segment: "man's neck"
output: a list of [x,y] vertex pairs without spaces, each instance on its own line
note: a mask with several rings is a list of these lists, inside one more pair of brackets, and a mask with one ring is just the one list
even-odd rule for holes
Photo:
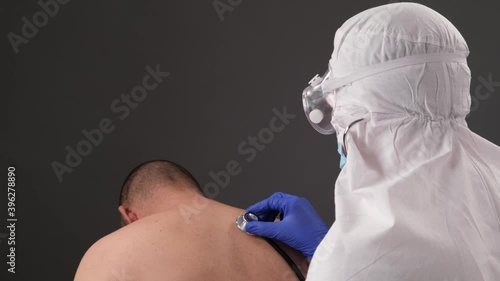
[[165,212],[174,209],[178,209],[182,207],[188,207],[196,209],[201,211],[216,202],[204,196],[199,193],[194,191],[182,192],[176,192],[167,194],[163,194],[159,193],[154,195],[155,199],[154,199],[147,205],[143,205],[138,213],[139,218],[143,218],[150,215],[162,212]]

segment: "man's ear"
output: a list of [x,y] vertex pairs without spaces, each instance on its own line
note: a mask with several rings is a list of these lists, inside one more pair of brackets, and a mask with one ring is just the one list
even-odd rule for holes
[[118,210],[121,216],[121,222],[122,226],[124,226],[134,222],[138,220],[138,218],[135,212],[131,211],[131,210],[126,208],[122,205],[121,204],[118,208]]

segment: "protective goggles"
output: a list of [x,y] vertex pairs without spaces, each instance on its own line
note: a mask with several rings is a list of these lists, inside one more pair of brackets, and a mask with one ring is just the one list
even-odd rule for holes
[[351,73],[341,77],[335,78],[331,77],[331,68],[332,62],[330,62],[329,70],[322,76],[317,75],[309,82],[309,86],[304,89],[302,96],[304,111],[308,120],[314,129],[320,133],[326,135],[334,134],[335,131],[331,123],[333,114],[334,104],[334,97],[337,90],[347,85],[364,78],[377,74],[398,68],[417,64],[437,62],[449,62],[466,63],[466,58],[464,54],[441,53],[432,53],[430,54],[425,54],[408,56],[396,59],[370,66],[358,69]]

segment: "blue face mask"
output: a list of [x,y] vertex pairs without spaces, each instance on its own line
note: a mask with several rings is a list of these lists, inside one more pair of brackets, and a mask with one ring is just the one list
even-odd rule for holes
[[345,167],[346,161],[347,160],[342,148],[342,146],[339,142],[338,147],[338,152],[341,158],[340,159],[340,166],[339,164],[340,169],[343,169],[344,165]]

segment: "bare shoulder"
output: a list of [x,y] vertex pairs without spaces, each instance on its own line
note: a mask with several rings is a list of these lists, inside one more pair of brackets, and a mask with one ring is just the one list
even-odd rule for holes
[[83,257],[80,263],[75,276],[75,281],[96,281],[123,280],[117,276],[123,274],[118,268],[121,261],[120,258],[119,247],[117,247],[118,243],[111,238],[114,234],[110,234],[94,243],[87,251]]
[[100,239],[89,248],[83,257],[81,261],[75,276],[75,281],[116,281],[137,280],[143,273],[141,271],[147,263],[157,255],[161,255],[166,263],[169,259],[169,253],[174,253],[177,251],[165,251],[159,252],[160,249],[173,249],[179,247],[179,228],[175,226],[176,220],[164,214],[159,214],[142,219],[120,229]]

